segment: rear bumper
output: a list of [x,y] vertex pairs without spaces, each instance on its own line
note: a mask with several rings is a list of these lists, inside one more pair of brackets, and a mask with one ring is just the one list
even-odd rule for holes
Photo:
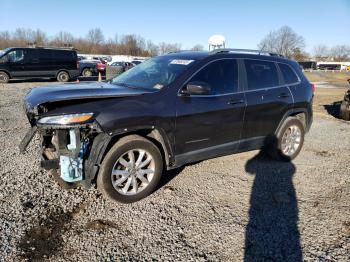
[[73,79],[79,77],[80,73],[80,70],[76,69],[78,70],[69,70],[68,72],[69,74],[71,79]]

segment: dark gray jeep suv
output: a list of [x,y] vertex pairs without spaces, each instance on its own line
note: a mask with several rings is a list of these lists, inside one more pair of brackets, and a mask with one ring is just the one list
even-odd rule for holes
[[36,131],[42,137],[42,166],[52,171],[57,180],[66,187],[74,187],[77,183],[87,188],[94,184],[108,197],[121,202],[134,202],[150,194],[156,187],[164,171],[182,166],[189,163],[224,155],[256,149],[265,149],[273,158],[286,161],[294,159],[302,148],[305,133],[309,130],[312,120],[313,87],[304,76],[298,63],[274,54],[250,50],[222,49],[209,52],[182,51],[152,58],[107,82],[101,83],[77,83],[35,88],[30,91],[25,98],[25,110],[32,128],[19,146],[23,152]]

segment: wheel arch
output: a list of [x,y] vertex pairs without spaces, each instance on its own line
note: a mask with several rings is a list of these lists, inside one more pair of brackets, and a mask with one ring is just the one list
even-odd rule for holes
[[0,69],[0,72],[6,73],[9,77],[10,80],[12,77],[12,76],[9,71],[4,69]]
[[307,109],[305,108],[295,108],[289,110],[285,113],[276,130],[275,133],[277,135],[282,127],[284,122],[285,122],[288,117],[295,117],[299,119],[302,123],[306,132],[309,130],[311,124],[308,124],[310,121]]
[[66,72],[69,76],[71,79],[71,76],[69,72],[69,70],[65,69],[59,69],[56,73],[56,78],[57,78],[59,73],[62,72]]
[[145,138],[149,140],[157,146],[161,153],[163,159],[163,163],[165,168],[169,168],[173,162],[173,152],[171,148],[169,139],[163,129],[151,126],[149,127],[144,127],[137,129],[123,132],[112,135],[109,135],[105,133],[102,133],[96,136],[92,144],[91,148],[91,152],[88,158],[85,162],[85,179],[83,183],[87,183],[86,188],[90,186],[92,182],[96,180],[99,170],[99,168],[106,155],[113,146],[116,143],[122,138],[131,135],[138,135]]

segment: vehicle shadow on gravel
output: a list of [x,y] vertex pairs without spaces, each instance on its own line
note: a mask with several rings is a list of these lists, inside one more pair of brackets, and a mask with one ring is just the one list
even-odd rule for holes
[[297,225],[298,221],[298,208],[296,195],[292,180],[296,170],[295,166],[290,162],[279,162],[271,160],[262,153],[259,153],[247,162],[245,168],[246,172],[251,175],[255,176],[250,198],[249,221],[246,228],[245,239],[245,250],[244,261],[302,261],[302,252],[300,242],[300,236]]
[[338,119],[340,119],[340,106],[342,102],[343,101],[338,101],[336,102],[335,102],[331,104],[327,105],[323,105],[324,109],[328,112],[327,113]]

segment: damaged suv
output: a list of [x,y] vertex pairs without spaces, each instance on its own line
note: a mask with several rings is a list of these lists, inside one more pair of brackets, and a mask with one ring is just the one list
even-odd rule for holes
[[69,187],[79,184],[87,188],[97,183],[97,188],[105,195],[119,202],[128,203],[140,200],[155,190],[163,172],[194,162],[219,156],[251,150],[264,148],[274,159],[285,160],[294,159],[300,151],[304,140],[304,135],[310,128],[312,121],[312,111],[313,87],[306,79],[297,63],[275,54],[251,50],[222,49],[208,52],[182,51],[152,58],[107,82],[76,83],[45,87],[34,88],[25,97],[25,109],[31,128],[21,143],[20,148],[23,153],[36,131],[40,134],[42,146],[42,167],[53,171],[60,182]]

